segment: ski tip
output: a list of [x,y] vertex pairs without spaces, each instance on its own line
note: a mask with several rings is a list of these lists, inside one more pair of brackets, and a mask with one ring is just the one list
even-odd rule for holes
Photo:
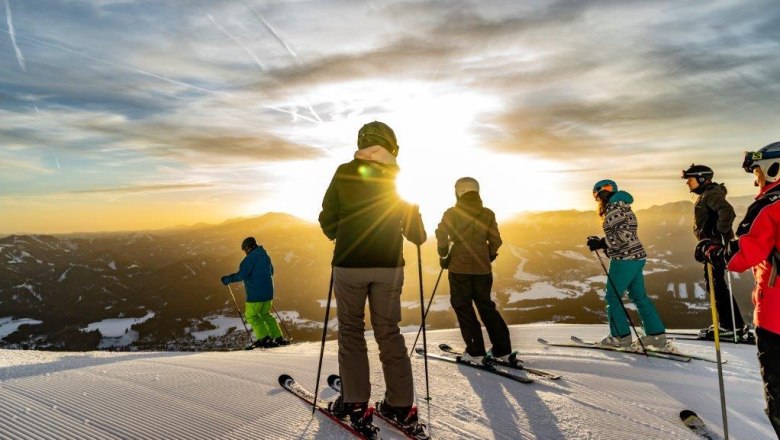
[[680,411],[680,419],[684,421],[692,417],[698,418],[698,416],[694,411],[687,409]]
[[439,348],[444,351],[450,350],[451,348],[448,344],[444,343],[440,344],[439,343]]
[[421,347],[417,347],[416,349],[415,347],[415,352],[422,355],[423,353],[424,355],[424,349]]
[[340,376],[335,374],[332,374],[328,376],[327,381],[328,385],[332,387],[337,381],[340,381]]
[[283,374],[279,376],[279,383],[282,387],[286,387],[290,385],[290,384],[294,382],[294,380],[290,375],[286,374]]
[[548,341],[540,337],[541,338],[537,338],[537,342],[544,344],[548,344]]

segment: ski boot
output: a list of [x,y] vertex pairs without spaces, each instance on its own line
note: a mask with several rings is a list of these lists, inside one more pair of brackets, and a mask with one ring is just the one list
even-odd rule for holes
[[517,357],[519,351],[513,351],[508,354],[500,356],[493,356],[492,349],[487,351],[485,358],[485,362],[488,363],[495,361],[502,363],[504,363],[515,366],[520,363]]
[[640,336],[640,338],[642,345],[637,342],[632,344],[634,348],[641,349],[641,346],[647,347],[651,347],[657,350],[667,350],[669,342],[665,333],[663,333],[656,335],[648,335]]
[[755,335],[750,330],[750,326],[746,324],[743,328],[737,330],[737,334],[738,340],[743,342],[755,344]]
[[391,406],[384,400],[375,404],[376,409],[382,416],[398,426],[402,430],[416,439],[424,440],[429,438],[425,425],[419,422],[417,410],[417,406],[399,407]]
[[269,336],[267,336],[254,342],[251,346],[253,348],[274,348],[278,346]]
[[632,344],[632,338],[630,334],[622,337],[618,337],[608,334],[597,343],[599,345],[611,347],[624,348],[631,348]]
[[378,438],[378,434],[379,428],[373,424],[373,415],[374,409],[368,406],[368,403],[344,403],[341,395],[335,401],[328,404],[328,408],[333,415],[342,420],[346,421],[348,420],[353,429],[370,439]]
[[461,361],[480,365],[485,364],[485,356],[473,356],[468,353],[469,352],[464,352],[459,358]]
[[291,343],[291,341],[281,336],[279,336],[272,341],[278,345],[276,346],[283,346],[290,345]]

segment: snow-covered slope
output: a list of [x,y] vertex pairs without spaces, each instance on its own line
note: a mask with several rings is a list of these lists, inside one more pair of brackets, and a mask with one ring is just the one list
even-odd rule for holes
[[[302,402],[277,386],[280,373],[290,373],[303,385],[313,390],[319,343],[304,343],[269,351],[190,353],[111,353],[105,352],[71,353],[0,350],[0,439],[329,439],[350,438],[329,420],[312,414]],[[551,341],[567,341],[571,333],[592,339],[606,332],[606,326],[536,324],[511,327],[513,342],[529,366],[555,371],[565,376],[559,381],[538,380],[533,384],[520,384],[465,367],[430,359],[432,435],[439,439],[696,439],[677,419],[680,409],[691,408],[719,433],[721,422],[716,365],[696,360],[688,364],[627,354],[569,348],[548,348],[535,342],[540,335]],[[753,345],[722,345],[731,439],[768,439],[774,435],[763,411],[762,388]],[[384,387],[375,343],[369,341],[374,399],[380,400]],[[428,333],[429,349],[433,351],[440,342],[460,344],[459,330],[441,330]],[[715,357],[712,343],[678,341],[681,350]],[[327,343],[322,385],[327,374],[337,373],[336,343]],[[417,394],[424,398],[423,362],[419,356],[413,358]],[[384,439],[402,438],[387,428],[381,432]],[[421,417],[428,418],[428,407],[420,400]],[[320,396],[331,400],[335,393],[325,388]],[[415,338],[413,333],[406,335],[408,342]]]

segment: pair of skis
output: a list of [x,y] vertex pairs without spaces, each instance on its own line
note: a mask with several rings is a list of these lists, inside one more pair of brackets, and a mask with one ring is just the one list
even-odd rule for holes
[[[379,440],[379,427],[372,426],[359,430],[348,422],[336,416],[325,402],[318,400],[315,409],[356,437],[363,440]],[[295,381],[289,374],[284,374],[279,377],[279,385],[305,402],[310,406],[314,405],[314,395]],[[419,433],[410,433],[401,425],[395,421],[386,417],[372,407],[368,410],[373,416],[377,416],[400,433],[404,435],[411,440],[428,440],[429,436],[425,432]],[[341,382],[338,375],[332,375],[328,377],[328,385],[337,392],[341,393]]]
[[[495,367],[499,366],[527,372],[528,374],[552,380],[556,380],[562,377],[558,374],[543,370],[529,367],[525,365],[522,360],[516,359],[512,362],[503,361],[496,358],[487,358],[486,361],[488,366],[492,367],[497,370]],[[464,364],[472,364],[462,360],[463,350],[457,350],[445,343],[439,345],[440,350],[451,356],[454,356],[455,361]],[[478,364],[483,366],[486,364]],[[419,350],[418,353],[422,354]],[[449,357],[447,360],[450,361]]]
[[565,347],[594,349],[624,353],[646,355],[652,357],[661,358],[674,361],[685,362],[689,362],[694,359],[715,363],[717,361],[710,358],[691,354],[683,353],[677,351],[652,349],[648,347],[646,353],[640,350],[632,348],[617,347],[602,345],[596,342],[584,340],[575,336],[571,336],[571,343],[557,343],[549,342],[541,337],[536,340],[540,343],[549,346]]

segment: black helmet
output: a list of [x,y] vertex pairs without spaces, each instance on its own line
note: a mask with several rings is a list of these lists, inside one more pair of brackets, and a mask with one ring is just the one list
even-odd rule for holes
[[359,131],[357,143],[360,150],[374,145],[380,145],[396,157],[399,149],[394,131],[386,124],[378,121],[374,121],[364,125]]
[[248,237],[243,240],[241,247],[242,250],[246,252],[258,247],[256,240],[254,237]]
[[692,177],[696,179],[699,184],[701,184],[707,181],[711,181],[714,175],[714,171],[709,167],[702,165],[691,164],[691,166],[686,170],[681,171],[681,179],[687,179]]

